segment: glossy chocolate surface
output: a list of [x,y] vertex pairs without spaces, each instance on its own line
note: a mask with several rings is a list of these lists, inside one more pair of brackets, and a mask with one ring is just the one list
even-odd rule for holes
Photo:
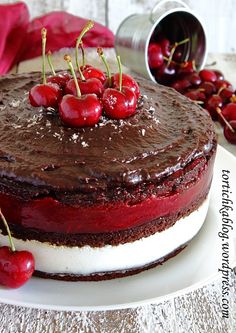
[[92,193],[98,189],[105,192],[114,187],[131,187],[144,183],[158,182],[162,178],[183,167],[197,157],[209,155],[215,133],[208,113],[171,89],[157,85],[142,79],[138,80],[141,87],[142,98],[139,109],[135,115],[125,120],[114,120],[102,119],[97,127],[77,129],[63,126],[57,113],[32,107],[28,101],[28,91],[35,83],[40,81],[40,74],[35,74],[13,75],[0,78],[0,175],[2,182],[5,178],[9,185],[9,180],[18,186],[23,185],[25,189],[36,188],[38,195],[61,191],[71,192]]

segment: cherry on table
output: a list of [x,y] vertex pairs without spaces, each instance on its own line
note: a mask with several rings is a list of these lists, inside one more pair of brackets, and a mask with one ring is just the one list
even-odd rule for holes
[[229,126],[225,125],[224,128],[224,135],[228,142],[230,142],[232,144],[236,144],[236,120],[233,120],[229,121],[229,123],[230,127],[231,125],[231,129]]
[[216,93],[216,89],[215,85],[211,82],[202,82],[199,87],[199,89],[200,89],[204,92],[206,96],[211,96],[211,95]]
[[223,87],[220,89],[218,93],[224,101],[228,100],[229,99],[234,95],[234,91],[233,87],[229,87],[231,86],[227,87],[223,88],[225,87]]
[[201,77],[202,81],[213,82],[217,81],[217,77],[216,73],[213,70],[203,69],[199,72],[199,76]]
[[0,247],[0,284],[1,284],[10,288],[18,288],[25,284],[31,277],[35,269],[35,261],[33,256],[31,252],[25,251],[17,251],[15,248],[10,231],[9,227],[5,218],[0,208],[0,216],[1,220],[4,224],[7,231],[8,236],[10,245],[10,247],[4,246]]
[[205,93],[198,89],[194,90],[192,90],[185,93],[184,95],[194,101],[205,102],[206,98]]
[[214,82],[214,84],[217,90],[221,89],[223,87],[227,88],[232,87],[232,84],[226,80],[218,80]]
[[223,101],[221,97],[219,95],[215,94],[214,94],[208,98],[205,104],[205,107],[209,112],[213,120],[217,120],[218,116],[217,117],[216,109],[219,108],[221,109],[223,105]]
[[236,120],[236,104],[234,103],[228,103],[230,104],[226,104],[223,108],[222,111],[222,115],[224,116],[226,120],[230,121],[232,120]]
[[224,80],[224,76],[222,72],[218,70],[213,70],[213,71],[216,75],[217,76],[217,80]]
[[183,93],[187,88],[191,87],[191,84],[189,80],[187,79],[182,79],[180,80],[176,80],[173,84],[172,82],[171,87],[178,91],[178,92]]
[[199,74],[194,72],[191,74],[186,76],[186,78],[193,86],[198,87],[201,83],[202,81],[199,75],[197,75]]

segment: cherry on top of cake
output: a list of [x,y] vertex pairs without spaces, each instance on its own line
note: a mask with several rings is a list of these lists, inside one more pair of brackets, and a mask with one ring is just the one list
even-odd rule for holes
[[[102,115],[110,119],[124,119],[129,117],[137,112],[137,103],[140,95],[139,86],[131,76],[123,74],[119,55],[117,59],[119,69],[119,73],[111,75],[108,64],[101,48],[98,48],[98,53],[102,60],[106,68],[106,74],[90,65],[85,63],[85,55],[82,43],[82,38],[94,25],[93,21],[88,21],[77,40],[75,50],[76,72],[73,66],[71,58],[68,54],[63,58],[67,61],[71,76],[66,72],[56,74],[52,64],[50,50],[47,55],[48,62],[53,74],[47,81],[45,69],[46,59],[46,39],[47,31],[44,27],[41,31],[42,37],[42,83],[34,86],[29,93],[29,100],[32,106],[58,109],[58,114],[64,125],[77,128],[82,127],[89,127],[97,125]],[[79,47],[82,51],[82,56],[83,62],[80,66],[78,51]]]

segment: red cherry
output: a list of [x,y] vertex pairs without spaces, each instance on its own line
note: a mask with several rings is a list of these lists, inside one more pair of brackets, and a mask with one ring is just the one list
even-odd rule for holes
[[35,267],[35,263],[33,255],[27,251],[16,251],[8,224],[0,208],[0,218],[4,225],[6,229],[10,245],[10,247],[4,246],[0,248],[0,284],[4,285],[11,288],[17,288],[23,285],[32,275],[34,271]]
[[233,131],[228,127],[230,126],[225,125],[224,128],[224,135],[227,140],[228,141],[232,144],[236,144],[236,120],[233,120],[229,121],[229,123],[231,127],[233,130]]
[[219,108],[221,108],[223,104],[223,102],[222,98],[218,95],[214,94],[215,95],[210,96],[208,100],[206,102],[205,107],[209,112],[213,120],[217,120],[218,116],[217,115],[216,109]]
[[176,49],[173,55],[173,60],[177,62],[180,62],[182,59],[183,55],[182,51],[179,47],[177,48]]
[[171,52],[170,41],[166,38],[161,38],[158,42],[158,43],[160,46],[164,57],[170,58],[169,57]]
[[230,121],[232,120],[236,120],[236,104],[234,103],[230,103],[226,105],[222,110],[222,114],[226,119],[226,120]]
[[133,91],[129,88],[127,87],[123,87],[121,92],[119,90],[112,88],[107,88],[104,93],[102,99],[104,110],[107,116],[112,119],[123,119],[129,117],[135,113],[136,113],[137,100],[136,96]]
[[217,76],[217,80],[224,80],[224,76],[222,72],[218,70],[213,70],[213,71],[216,75]]
[[178,91],[178,92],[182,92],[181,93],[185,91],[185,90],[191,86],[191,84],[188,79],[183,79],[175,81],[172,85],[171,83],[171,87]]
[[59,114],[64,124],[73,127],[78,127],[93,126],[98,123],[100,117],[102,113],[102,107],[100,102],[95,94],[89,94],[85,95],[80,96],[82,97],[78,97],[71,95],[64,95],[59,105]]
[[[130,88],[135,94],[137,98],[138,99],[140,95],[140,91],[139,87],[137,83],[130,75],[126,74],[122,74],[122,86],[125,86]],[[118,72],[111,77],[112,84],[112,88],[113,87],[118,89],[119,87],[120,75]]]
[[156,43],[150,43],[148,47],[148,63],[150,68],[159,68],[164,62],[163,54],[162,51],[161,46]]
[[[79,86],[82,95],[91,94],[95,94],[99,97],[101,97],[103,93],[104,89],[104,87],[102,83],[99,79],[95,78],[91,78],[85,81],[82,80],[78,81]],[[68,94],[73,94],[71,95],[77,96],[76,86],[75,83],[74,79],[72,79],[68,81],[65,88],[65,92]]]
[[186,78],[192,85],[196,87],[200,85],[202,81],[200,77],[197,73],[193,72],[193,73],[187,76]]
[[200,101],[204,102],[206,99],[206,98],[205,94],[201,91],[197,89],[196,90],[192,90],[184,94],[184,95],[192,100],[196,101]]
[[174,65],[172,64],[171,64],[168,66],[164,63],[161,67],[156,70],[155,75],[155,79],[160,83],[166,85],[168,85],[172,83],[176,75],[176,69]]
[[180,67],[178,71],[178,75],[181,76],[188,74],[191,74],[196,72],[195,65],[195,61],[186,61],[182,63],[181,62]]
[[217,76],[214,71],[205,69],[204,69],[200,71],[199,74],[199,75],[203,81],[214,82],[217,80]]
[[47,82],[54,83],[55,83],[60,87],[63,89],[64,88],[66,84],[71,78],[70,74],[66,72],[61,72],[55,75],[50,76],[47,78]]
[[90,67],[86,67],[88,68],[82,70],[83,75],[85,79],[95,78],[98,79],[103,83],[105,83],[106,79],[106,74],[105,76],[104,72],[97,68],[95,68],[91,66]]
[[214,84],[210,82],[202,82],[204,83],[200,84],[199,88],[203,91],[204,91],[205,95],[208,96],[209,96],[216,93],[216,88]]
[[231,83],[226,80],[218,80],[214,82],[214,84],[217,90],[221,89],[223,87],[227,88],[232,87]]
[[229,88],[224,88],[220,89],[220,91],[218,92],[220,96],[221,96],[224,101],[226,101],[226,100],[231,98],[234,93],[234,91],[233,87],[227,87]]
[[62,92],[57,84],[49,83],[47,84],[37,84],[36,86],[32,87],[29,93],[29,100],[32,106],[36,107],[40,107],[41,106],[46,108],[48,107],[52,107],[54,108],[58,106],[59,100],[60,102]]
[[0,284],[4,285],[11,288],[17,288],[21,286],[27,282],[31,277],[34,271],[35,267],[34,257],[30,252],[26,251],[12,251],[8,246],[0,247]]

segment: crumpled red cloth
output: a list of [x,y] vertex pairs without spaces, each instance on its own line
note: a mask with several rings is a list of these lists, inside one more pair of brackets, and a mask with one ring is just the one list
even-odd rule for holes
[[[74,47],[78,36],[88,19],[81,18],[65,12],[52,12],[43,16],[30,21],[28,8],[24,2],[18,2],[18,3],[6,5],[0,5],[0,75],[6,73],[16,64],[24,60],[33,58],[41,55],[41,30],[43,26],[48,30],[47,37],[47,50],[56,51],[64,47]],[[95,22],[94,26],[83,38],[83,43],[85,47],[114,47],[114,35],[109,29],[102,25]]]

